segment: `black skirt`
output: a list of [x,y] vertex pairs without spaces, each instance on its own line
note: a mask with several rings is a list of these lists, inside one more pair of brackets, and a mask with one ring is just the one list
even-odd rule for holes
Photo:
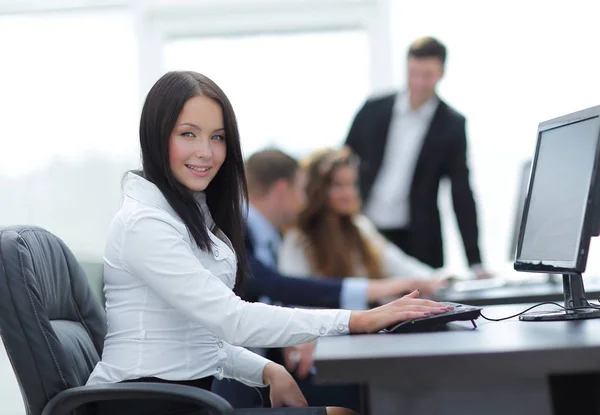
[[[148,399],[146,400],[131,400],[103,401],[94,404],[94,409],[90,412],[98,415],[209,415],[208,410],[200,409],[196,406],[190,404],[161,399]],[[311,407],[304,408],[268,408],[236,409],[234,414],[239,415],[327,415],[326,408],[322,407],[317,408]],[[144,382],[177,384],[196,387],[210,391],[212,385],[213,377],[208,377],[200,379],[188,381],[171,381],[155,378],[143,378],[125,381],[126,382]]]

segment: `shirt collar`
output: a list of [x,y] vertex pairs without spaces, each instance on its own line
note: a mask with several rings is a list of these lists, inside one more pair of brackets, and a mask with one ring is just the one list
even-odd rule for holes
[[[156,185],[140,175],[133,172],[128,172],[125,178],[124,185],[124,195],[131,198],[148,205],[156,207],[169,213],[174,216],[179,217],[158,187]],[[204,192],[195,192],[194,198],[202,210],[206,224],[212,224],[212,218],[206,202],[206,196]]]
[[439,104],[439,98],[435,95],[433,96],[427,101],[417,110],[412,110],[410,106],[409,91],[404,91],[397,94],[396,100],[394,106],[394,110],[397,114],[401,115],[412,114],[420,116],[426,118],[431,118],[436,110]]
[[271,245],[273,249],[277,250],[281,241],[281,237],[278,231],[268,219],[257,209],[250,203],[248,207],[248,217],[247,224],[250,231],[250,235],[255,245],[265,246],[266,245]]
[[161,209],[173,214],[175,213],[173,209],[157,186],[153,183],[143,177],[139,174],[132,172],[128,172],[125,178],[124,185],[124,195],[138,201]]

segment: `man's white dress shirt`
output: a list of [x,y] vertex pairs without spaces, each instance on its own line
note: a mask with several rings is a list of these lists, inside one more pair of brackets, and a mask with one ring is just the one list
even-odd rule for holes
[[422,105],[419,109],[413,110],[410,105],[409,92],[399,92],[395,101],[382,164],[365,207],[364,212],[379,229],[399,229],[408,227],[410,220],[410,194],[414,172],[424,140],[435,112],[439,104],[439,100],[434,96]]

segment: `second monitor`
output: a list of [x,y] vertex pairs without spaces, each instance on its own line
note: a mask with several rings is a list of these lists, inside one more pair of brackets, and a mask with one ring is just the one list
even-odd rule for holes
[[581,273],[585,271],[591,236],[598,236],[600,181],[600,105],[542,123],[538,127],[538,137],[516,250],[515,270],[522,271],[563,274],[563,284],[566,310],[560,312],[530,313],[521,316],[521,320],[556,320],[590,318],[600,317],[600,310],[592,307],[586,300]]

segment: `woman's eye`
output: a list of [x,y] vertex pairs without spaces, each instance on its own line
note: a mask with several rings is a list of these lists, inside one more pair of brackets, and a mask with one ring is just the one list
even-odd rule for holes
[[214,135],[210,138],[214,140],[219,140],[221,141],[225,139],[226,138],[222,135]]
[[195,135],[191,132],[185,132],[181,134],[184,137],[191,138],[195,138]]

